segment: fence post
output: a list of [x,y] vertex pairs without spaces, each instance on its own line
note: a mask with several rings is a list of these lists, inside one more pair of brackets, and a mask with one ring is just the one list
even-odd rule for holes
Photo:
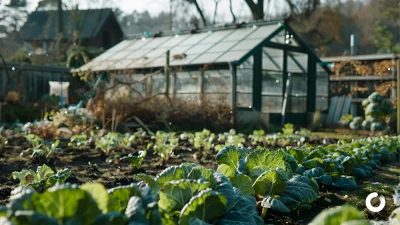
[[169,70],[170,62],[170,53],[169,49],[166,53],[166,61],[164,70],[165,76],[165,92],[166,96],[169,96],[170,77],[169,74],[170,74]]
[[400,78],[400,59],[398,60],[397,61],[397,82],[396,80],[397,86],[397,134],[400,134],[400,84],[399,86]]

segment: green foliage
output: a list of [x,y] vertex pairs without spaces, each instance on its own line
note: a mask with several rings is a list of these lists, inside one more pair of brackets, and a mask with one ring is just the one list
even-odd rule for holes
[[109,164],[118,164],[127,162],[132,165],[132,167],[138,170],[141,166],[143,161],[146,156],[147,152],[146,150],[142,151],[139,151],[137,155],[135,155],[131,153],[127,156],[123,157],[118,156],[120,155],[112,156],[107,158],[106,161]]
[[329,224],[332,225],[353,224],[356,225],[369,225],[370,223],[364,219],[363,214],[356,209],[355,207],[346,205],[336,208],[327,209],[322,212],[316,217],[313,220],[310,224],[311,225]]
[[179,166],[169,167],[152,179],[147,176],[142,176],[145,183],[153,189],[159,188],[160,197],[158,204],[161,210],[166,211],[174,221],[179,221],[179,224],[189,224],[189,221],[196,221],[196,224],[229,224],[233,223],[238,224],[263,224],[263,220],[257,215],[256,210],[255,198],[252,196],[253,192],[251,186],[245,185],[241,182],[250,179],[242,176],[240,180],[234,181],[241,184],[241,189],[237,189],[232,186],[227,177],[195,164],[186,163]]
[[14,55],[11,59],[12,62],[29,63],[29,64],[32,63],[32,62],[28,54],[29,53],[25,51],[24,48],[21,48],[17,50]]
[[58,146],[60,142],[58,139],[53,142],[49,142],[42,139],[38,136],[33,134],[29,134],[24,137],[30,142],[31,146],[31,147],[23,151],[22,150],[21,156],[25,154],[26,153],[32,152],[31,157],[37,156],[41,157],[42,156],[48,157],[54,152],[58,152],[62,150]]
[[87,149],[89,146],[89,140],[87,136],[88,135],[83,134],[81,135],[74,135],[70,138],[70,142],[68,143],[68,147],[69,146],[76,149]]
[[71,174],[71,171],[67,168],[56,173],[49,167],[45,165],[38,166],[36,172],[30,169],[30,170],[23,169],[21,172],[13,172],[12,175],[14,179],[19,179],[20,183],[19,186],[27,186],[32,188],[37,191],[42,192],[53,186],[57,183],[64,183],[68,178]]
[[339,123],[346,127],[353,121],[353,116],[350,114],[345,114],[347,115],[343,115],[340,119]]
[[283,134],[286,135],[292,135],[294,132],[294,125],[290,123],[287,123],[287,125],[286,123],[282,129]]
[[68,185],[62,185],[56,186],[41,194],[28,189],[14,190],[12,194],[13,201],[7,206],[8,221],[12,221],[15,225],[32,224],[85,224],[89,225],[96,224],[119,225],[139,224],[156,225],[161,224],[162,216],[158,209],[156,198],[147,187],[139,188],[135,185],[123,186],[108,190],[106,190],[102,184],[96,183],[85,184],[80,187]]
[[60,97],[55,95],[52,95],[47,94],[43,95],[40,99],[40,101],[53,107],[58,106],[58,105],[60,102]]
[[168,161],[170,156],[173,154],[173,150],[179,145],[179,139],[174,132],[169,133],[165,133],[160,131],[157,131],[156,135],[151,138],[154,140],[154,143],[149,143],[147,147],[147,149],[153,148],[154,151],[161,157],[162,161]]

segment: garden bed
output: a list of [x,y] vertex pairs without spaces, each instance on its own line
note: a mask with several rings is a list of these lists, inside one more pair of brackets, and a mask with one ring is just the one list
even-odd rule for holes
[[[179,146],[175,148],[174,153],[167,162],[161,162],[159,157],[153,149],[146,146],[153,141],[148,135],[141,143],[132,144],[132,148],[121,150],[114,150],[107,154],[92,144],[86,149],[76,149],[68,146],[69,141],[63,141],[59,144],[63,151],[51,155],[47,158],[20,156],[21,151],[31,146],[23,137],[10,140],[1,153],[0,170],[0,205],[8,203],[11,191],[19,186],[19,181],[12,178],[12,172],[27,169],[35,170],[39,166],[45,164],[56,171],[66,168],[70,169],[72,173],[66,182],[77,184],[82,184],[90,182],[100,182],[107,188],[111,188],[138,182],[136,175],[144,173],[155,176],[168,167],[189,162],[215,170],[219,167],[215,158],[217,151],[200,149],[195,148],[192,143],[185,141],[179,141]],[[311,209],[299,209],[286,214],[271,210],[264,219],[267,224],[307,224],[315,218],[322,210],[347,203],[355,206],[366,214],[367,218],[371,220],[386,220],[395,207],[392,198],[386,198],[387,206],[380,214],[368,212],[365,208],[365,198],[371,192],[376,191],[386,197],[390,196],[399,182],[400,169],[397,163],[384,164],[381,168],[374,170],[372,178],[358,180],[358,189],[344,191],[322,186],[320,190],[318,199],[310,204]],[[135,154],[144,149],[149,149],[139,169],[134,168],[128,164],[107,164],[107,158],[111,155],[117,155],[125,156],[131,153]],[[323,132],[311,135],[319,137],[310,139],[309,143],[315,146],[327,144],[323,142],[322,137],[331,137],[328,144],[338,142],[335,135],[341,135],[350,139],[356,137],[356,133],[351,136],[344,134],[345,129],[327,133]],[[284,146],[275,143],[270,149],[277,149]],[[252,142],[248,138],[244,146],[253,146]],[[294,141],[286,144],[296,146],[298,142]],[[260,214],[261,209],[259,205],[258,209]]]

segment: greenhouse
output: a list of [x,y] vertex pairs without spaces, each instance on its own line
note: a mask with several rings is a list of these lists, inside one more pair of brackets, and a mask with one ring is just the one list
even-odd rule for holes
[[230,106],[232,110],[233,123],[247,123],[257,117],[268,123],[279,124],[285,122],[290,122],[298,124],[311,124],[311,115],[317,110],[322,110],[328,107],[329,70],[291,27],[286,22],[264,22],[201,30],[193,30],[188,32],[172,33],[160,33],[155,35],[140,36],[123,41],[85,65],[74,71],[80,73],[89,73],[97,75],[107,74],[111,83],[119,81],[125,85],[129,82],[135,90],[133,95],[143,97],[163,93],[174,101],[193,101],[203,105],[204,102]]

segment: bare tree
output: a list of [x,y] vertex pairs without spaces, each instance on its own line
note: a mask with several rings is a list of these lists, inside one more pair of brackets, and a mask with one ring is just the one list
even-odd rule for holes
[[216,18],[217,14],[218,6],[220,2],[220,0],[214,0],[215,6],[213,20],[213,24],[217,23],[216,22]]
[[257,3],[256,3],[252,0],[245,0],[245,1],[249,7],[252,13],[252,15],[254,20],[263,20],[264,18],[264,0],[257,0]]
[[202,9],[200,7],[197,0],[183,0],[195,5],[196,9],[200,16],[202,20],[203,24],[206,28],[207,24],[207,22]]
[[232,0],[228,0],[230,1],[230,12],[232,16],[232,23],[235,23],[236,21],[236,17],[233,10]]

